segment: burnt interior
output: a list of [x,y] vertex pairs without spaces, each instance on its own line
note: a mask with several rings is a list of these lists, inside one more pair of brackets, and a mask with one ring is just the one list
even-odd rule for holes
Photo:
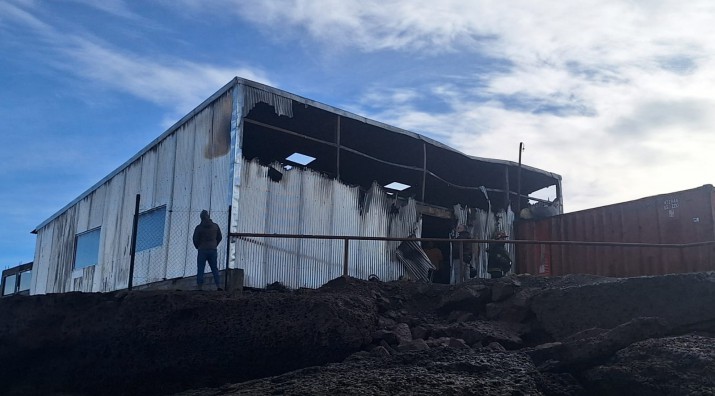
[[[515,207],[518,178],[518,166],[513,163],[501,163],[476,159],[408,134],[315,107],[293,100],[293,117],[278,116],[270,104],[259,103],[245,116],[242,141],[243,156],[250,161],[256,159],[266,165],[276,162],[296,167],[304,167],[285,159],[296,152],[317,158],[304,166],[351,185],[356,185],[367,191],[374,181],[384,186],[393,181],[408,185],[407,189],[393,192],[400,197],[413,197],[418,201],[434,206],[450,208],[457,203],[486,210],[490,203],[492,210],[504,209],[509,202]],[[521,176],[521,193],[525,195],[556,184],[556,177],[522,167]],[[487,188],[489,203],[480,187]],[[521,207],[527,206],[528,200],[522,197]]]

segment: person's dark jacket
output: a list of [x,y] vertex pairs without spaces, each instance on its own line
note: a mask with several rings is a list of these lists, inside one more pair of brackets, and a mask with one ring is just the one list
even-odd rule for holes
[[218,225],[209,218],[202,218],[201,223],[195,227],[193,238],[193,243],[196,249],[216,249],[222,238],[222,234]]

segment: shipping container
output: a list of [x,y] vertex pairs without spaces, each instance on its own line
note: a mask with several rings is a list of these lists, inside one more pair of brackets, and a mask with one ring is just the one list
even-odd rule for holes
[[[631,201],[539,219],[519,221],[516,225],[517,239],[536,241],[574,241],[652,244],[685,244],[715,241],[714,217],[715,193],[713,186],[708,184],[698,188],[653,196]],[[541,275],[589,274],[617,277],[655,275],[715,270],[715,244],[689,247],[597,246],[555,244],[522,244],[517,247],[517,272]]]

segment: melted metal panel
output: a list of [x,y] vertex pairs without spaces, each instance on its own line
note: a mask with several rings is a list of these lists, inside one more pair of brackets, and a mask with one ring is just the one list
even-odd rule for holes
[[293,118],[292,102],[293,102],[290,98],[271,92],[250,86],[244,86],[245,94],[245,99],[243,113],[247,114],[254,108],[257,103],[261,102],[266,103],[274,107],[275,113],[280,116],[283,115]]
[[[310,170],[282,170],[283,176],[279,182],[271,181],[267,175],[268,168],[255,162],[243,162],[241,196],[235,216],[239,232],[366,236],[393,236],[406,237],[413,233],[419,234],[419,224],[415,200],[410,200],[396,212],[393,208],[394,199],[386,194],[377,184],[366,194],[365,203],[360,206],[360,189],[348,186]],[[268,284],[278,281],[290,287],[317,287],[342,274],[343,266],[343,241],[309,240],[273,238],[242,238],[236,241],[237,268],[243,268],[245,285],[249,287],[264,287]],[[398,242],[390,241],[351,241],[349,249],[349,275],[365,279],[373,273],[384,280],[398,279],[404,272],[404,267],[394,258]]]

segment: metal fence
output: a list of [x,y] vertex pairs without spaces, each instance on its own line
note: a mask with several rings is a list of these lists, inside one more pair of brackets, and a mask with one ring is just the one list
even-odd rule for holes
[[[627,243],[609,242],[470,239],[424,238],[404,238],[357,236],[305,235],[252,233],[231,233],[230,237],[236,248],[237,266],[244,269],[246,280],[250,287],[262,287],[277,281],[294,288],[303,287],[315,288],[339,276],[348,276],[368,279],[372,274],[383,280],[394,280],[405,276],[408,272],[403,263],[384,255],[383,252],[395,251],[401,242],[408,241],[422,244],[429,241],[451,245],[449,253],[444,255],[450,266],[458,266],[451,276],[451,283],[460,283],[470,278],[469,270],[472,263],[460,261],[458,257],[464,257],[463,253],[464,245],[483,246],[504,242],[507,246],[535,245],[587,246],[597,248],[656,248],[670,250],[675,250],[708,245],[715,245],[715,241],[680,244]],[[523,272],[519,267],[518,258],[512,255],[513,265],[508,273]]]
[[[182,208],[161,206],[143,211],[138,210],[140,199],[137,195],[137,208],[134,215],[129,268],[129,290],[135,285],[143,285],[173,279],[197,276],[197,250],[193,244],[193,235],[195,227],[200,223],[201,208]],[[228,222],[229,224],[230,208],[223,210],[210,210],[211,220],[217,224],[222,233],[222,239],[217,248],[217,264],[219,271],[225,270],[227,266]],[[212,284],[213,280],[209,265],[204,264],[205,284]]]

